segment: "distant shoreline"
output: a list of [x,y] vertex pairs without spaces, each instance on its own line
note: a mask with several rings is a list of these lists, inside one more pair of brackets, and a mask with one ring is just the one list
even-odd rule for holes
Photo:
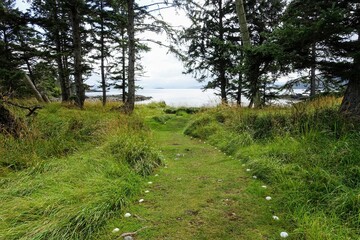
[[[106,95],[107,100],[112,101],[122,101],[122,94],[114,94],[110,95]],[[139,95],[135,95],[135,101],[138,102],[144,101],[152,99],[152,97],[150,96]],[[102,99],[102,95],[90,96],[85,94],[86,98],[86,100],[100,100]]]

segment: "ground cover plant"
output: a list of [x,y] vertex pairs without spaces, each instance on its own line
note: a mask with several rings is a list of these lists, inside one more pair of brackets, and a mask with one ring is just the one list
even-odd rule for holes
[[273,186],[277,195],[275,201],[278,207],[289,214],[289,221],[293,221],[296,226],[294,232],[298,239],[358,239],[360,232],[360,188],[359,184],[360,174],[359,162],[360,156],[359,142],[360,136],[356,122],[343,118],[337,111],[339,103],[338,99],[329,97],[315,100],[308,103],[301,103],[289,108],[267,108],[259,110],[222,107],[211,109],[198,115],[186,129],[185,133],[191,136],[200,138],[243,161],[247,168],[262,181]]
[[155,168],[162,164],[158,153],[151,145],[149,130],[138,116],[130,116],[122,115],[117,111],[111,111],[111,106],[103,108],[98,104],[87,104],[85,110],[81,111],[55,103],[44,107],[34,119],[27,119],[28,123],[24,123],[24,131],[21,137],[16,139],[9,136],[2,135],[0,139],[1,150],[0,226],[0,239],[88,239],[103,227],[108,219],[121,214],[123,207],[131,201],[132,197],[140,191],[144,177],[152,173]]

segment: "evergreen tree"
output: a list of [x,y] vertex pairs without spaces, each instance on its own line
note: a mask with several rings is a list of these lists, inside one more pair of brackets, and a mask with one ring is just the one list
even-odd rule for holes
[[274,53],[274,49],[269,38],[270,34],[274,31],[279,24],[281,15],[286,1],[282,0],[259,1],[253,0],[248,0],[244,5],[251,43],[251,47],[245,47],[245,57],[246,59],[244,69],[245,80],[246,86],[249,90],[246,95],[250,100],[249,108],[253,106],[258,107],[265,104],[268,98],[273,96],[267,94],[267,89],[269,84],[273,83],[275,79],[269,78],[269,74],[275,71]]
[[308,60],[311,55],[314,43],[316,43],[316,47],[320,49],[322,54],[316,57],[316,61],[312,60],[316,65],[319,70],[331,79],[341,83],[348,82],[347,87],[343,101],[340,110],[353,116],[360,116],[360,81],[358,72],[360,68],[360,48],[359,39],[360,13],[359,4],[354,1],[347,1],[343,0],[335,1],[304,1],[294,0],[288,5],[286,24],[280,29],[278,39],[280,45],[283,52],[282,59],[289,59],[291,64],[298,68],[302,68],[309,67]]
[[[0,53],[0,86],[2,87],[2,91],[9,91],[18,96],[23,96],[34,92],[39,101],[43,101],[43,98],[39,92],[34,81],[32,71],[33,64],[39,58],[40,54],[38,50],[40,40],[36,31],[29,24],[29,16],[15,9],[15,1],[11,0],[3,2],[0,6]],[[26,76],[24,69],[28,71],[29,76]],[[30,89],[27,85],[28,83],[31,88]]]
[[42,43],[42,47],[44,50],[43,58],[51,65],[53,60],[56,62],[57,70],[57,77],[61,90],[61,97],[63,102],[69,101],[71,96],[70,89],[71,84],[70,75],[72,73],[70,60],[71,52],[71,34],[69,26],[70,24],[69,14],[65,7],[65,2],[60,0],[50,0],[46,1],[38,0],[33,0],[31,7],[33,22],[42,29],[43,36]]
[[208,0],[201,6],[196,4],[187,8],[187,13],[193,24],[189,28],[184,30],[180,36],[180,40],[188,42],[189,46],[186,53],[187,57],[183,59],[184,61],[187,74],[193,74],[196,79],[201,82],[207,82],[205,89],[220,89],[220,96],[223,103],[228,103],[228,94],[230,87],[230,81],[234,74],[229,70],[234,68],[236,63],[233,56],[237,56],[238,49],[234,46],[238,45],[237,40],[239,40],[237,33],[234,29],[238,27],[230,24],[234,21],[228,20],[234,16],[234,10],[232,1],[214,0]]

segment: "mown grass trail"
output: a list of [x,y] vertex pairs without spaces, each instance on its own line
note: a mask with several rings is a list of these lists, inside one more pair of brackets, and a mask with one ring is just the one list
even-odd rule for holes
[[[138,199],[125,210],[119,218],[113,220],[99,238],[106,239],[121,239],[120,234],[139,230],[134,239],[246,239],[280,239],[280,231],[285,231],[286,222],[282,220],[283,216],[271,208],[271,201],[264,200],[266,196],[271,195],[271,189],[262,187],[262,183],[252,178],[251,172],[246,172],[244,166],[237,160],[223,154],[213,147],[197,139],[192,139],[182,134],[183,129],[187,123],[188,117],[174,116],[165,122],[156,121],[152,118],[147,120],[148,125],[152,128],[156,144],[163,154],[165,165],[147,180],[153,184],[145,183],[145,187]],[[271,217],[275,214],[280,217],[280,221],[276,221]],[[129,218],[124,217],[125,211],[133,215]],[[115,228],[120,228],[116,234],[110,231]],[[140,198],[145,201],[139,203]]]

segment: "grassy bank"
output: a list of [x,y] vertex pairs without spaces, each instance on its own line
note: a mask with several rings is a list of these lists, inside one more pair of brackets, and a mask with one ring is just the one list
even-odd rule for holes
[[130,117],[121,114],[117,111],[111,111],[111,106],[104,108],[95,104],[87,105],[83,111],[55,104],[50,104],[41,109],[37,117],[24,120],[24,130],[20,139],[15,139],[8,136],[0,136],[1,176],[0,203],[0,239],[86,239],[98,233],[110,218],[121,215],[123,207],[129,203],[141,190],[144,178],[162,163],[157,151],[152,147],[150,132],[141,119],[135,115]]
[[251,174],[255,175],[265,183],[271,185],[275,193],[274,202],[280,210],[288,213],[287,220],[296,227],[291,234],[297,239],[358,239],[360,232],[360,169],[359,165],[360,153],[359,143],[360,137],[357,126],[338,115],[338,100],[333,98],[318,99],[308,104],[301,103],[291,108],[270,108],[259,110],[220,107],[208,110],[199,114],[195,120],[185,130],[186,134],[205,140],[213,145],[243,161],[247,168],[251,169]]

